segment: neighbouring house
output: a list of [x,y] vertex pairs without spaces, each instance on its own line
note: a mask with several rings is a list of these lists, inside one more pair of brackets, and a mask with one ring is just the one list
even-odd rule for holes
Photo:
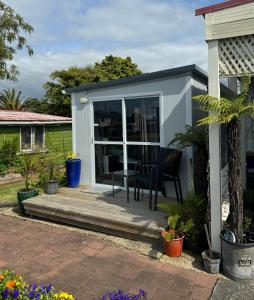
[[0,110],[0,148],[4,141],[17,138],[20,146],[19,151],[24,153],[29,153],[40,150],[41,151],[45,151],[50,150],[59,152],[72,151],[72,122],[71,118],[59,116],[35,113],[24,111],[16,111]]
[[[72,95],[73,141],[73,150],[78,153],[82,161],[81,183],[91,185],[111,185],[111,172],[126,169],[133,169],[135,164],[140,161],[157,160],[160,147],[167,147],[169,143],[177,132],[184,132],[186,125],[193,125],[200,117],[201,112],[193,105],[192,96],[207,92],[208,77],[206,73],[195,64],[121,79],[85,85],[65,90]],[[181,184],[184,197],[193,189],[193,149],[189,148],[183,151],[180,174]],[[167,195],[175,198],[174,184],[169,183],[167,187]],[[222,85],[222,92],[229,94],[230,90]]]

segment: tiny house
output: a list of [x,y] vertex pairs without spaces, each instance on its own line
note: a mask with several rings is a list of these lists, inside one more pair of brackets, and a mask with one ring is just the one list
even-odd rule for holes
[[[65,90],[72,95],[73,143],[73,150],[78,153],[82,161],[81,183],[88,185],[111,185],[111,173],[116,170],[133,169],[135,164],[140,161],[153,161],[157,159],[160,147],[167,147],[169,143],[177,132],[184,132],[186,125],[194,125],[200,116],[200,112],[193,103],[192,96],[207,92],[207,85],[208,79],[206,73],[196,65],[191,65],[149,73],[111,81],[95,83]],[[184,150],[181,163],[180,178],[184,198],[193,186],[193,149],[189,148]],[[174,187],[169,184],[167,190],[167,195],[175,197]]]

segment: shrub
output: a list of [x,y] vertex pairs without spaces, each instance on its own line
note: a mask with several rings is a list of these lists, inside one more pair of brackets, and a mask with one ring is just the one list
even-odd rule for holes
[[19,139],[15,138],[12,140],[8,140],[4,141],[0,149],[0,176],[2,176],[8,173],[8,169],[13,166],[14,161],[16,160],[18,148],[18,140]]
[[188,235],[188,240],[184,243],[184,247],[189,250],[196,252],[199,252],[205,249],[206,245],[206,241],[203,226],[207,220],[207,202],[202,196],[196,195],[193,193],[189,193],[186,200],[182,204],[176,203],[164,203],[157,205],[162,209],[169,215],[179,215],[183,223],[188,222],[191,218],[193,221],[193,227],[189,230]]

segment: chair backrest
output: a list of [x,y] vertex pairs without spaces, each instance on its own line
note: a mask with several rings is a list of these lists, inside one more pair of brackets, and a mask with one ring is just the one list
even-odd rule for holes
[[180,167],[181,160],[182,156],[182,151],[178,150],[179,149],[167,148],[160,148],[159,160],[159,164],[167,166],[167,168],[170,174],[171,173],[178,174]]

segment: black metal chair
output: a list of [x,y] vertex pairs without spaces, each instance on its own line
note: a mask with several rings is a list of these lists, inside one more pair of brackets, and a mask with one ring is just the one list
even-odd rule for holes
[[161,191],[164,196],[166,196],[165,182],[169,181],[173,181],[175,188],[178,201],[182,201],[182,195],[180,182],[179,175],[179,168],[182,155],[182,152],[178,150],[169,148],[160,148],[159,157],[158,162],[142,162],[136,165],[136,172],[138,173],[135,178],[134,195],[135,200],[139,201],[140,195],[140,189],[149,189],[149,209],[152,209],[152,191],[155,190],[155,195],[154,210],[157,210],[157,205],[158,191]]

